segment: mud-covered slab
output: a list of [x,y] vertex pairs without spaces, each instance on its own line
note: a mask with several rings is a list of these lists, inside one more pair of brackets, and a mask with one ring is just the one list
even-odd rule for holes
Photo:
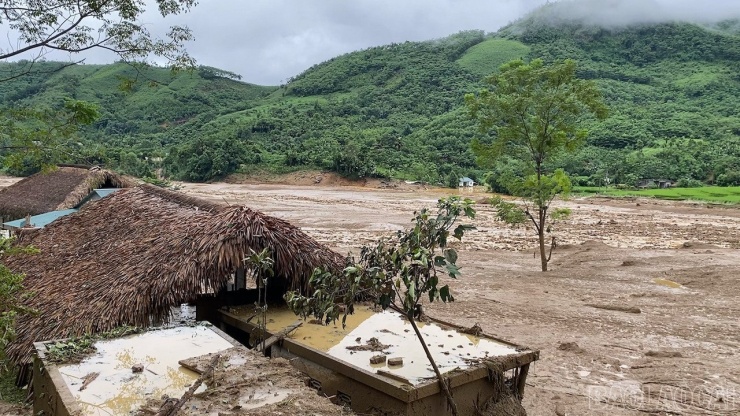
[[145,333],[117,339],[99,341],[95,343],[96,353],[77,364],[60,365],[58,369],[67,387],[81,409],[83,415],[122,415],[134,411],[151,398],[159,399],[165,394],[174,397],[180,397],[197,378],[198,374],[181,366],[178,361],[192,357],[225,350],[234,345],[207,326],[198,325],[149,331]]

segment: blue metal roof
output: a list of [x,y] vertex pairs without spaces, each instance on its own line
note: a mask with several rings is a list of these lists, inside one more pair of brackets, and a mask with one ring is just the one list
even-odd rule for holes
[[[35,227],[42,228],[57,219],[64,216],[79,211],[76,209],[69,209],[65,210],[53,211],[29,217],[31,225]],[[5,227],[12,228],[23,228],[26,224],[26,218],[7,222],[3,224]]]
[[460,178],[459,182],[474,182],[471,178],[467,177]]
[[108,195],[121,189],[122,188],[105,188],[101,189],[94,189],[94,192],[101,198],[102,198]]

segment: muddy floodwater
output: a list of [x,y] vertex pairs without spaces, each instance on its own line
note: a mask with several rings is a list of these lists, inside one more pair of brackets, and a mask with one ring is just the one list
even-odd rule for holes
[[[554,252],[548,273],[540,272],[532,231],[524,227],[512,227],[498,222],[490,205],[477,204],[476,230],[452,245],[458,250],[462,277],[448,281],[456,299],[454,303],[425,305],[425,313],[467,328],[478,322],[484,332],[541,351],[541,358],[531,367],[523,402],[529,416],[576,415],[740,415],[740,305],[740,208],[696,202],[672,202],[643,199],[576,198],[556,205],[572,209],[570,218],[552,227],[560,245]],[[358,252],[360,248],[409,225],[414,212],[423,207],[433,207],[437,199],[455,191],[407,187],[403,189],[379,189],[343,186],[184,184],[184,193],[232,204],[244,204],[289,221],[341,253]],[[462,194],[482,202],[491,195],[480,192]]]

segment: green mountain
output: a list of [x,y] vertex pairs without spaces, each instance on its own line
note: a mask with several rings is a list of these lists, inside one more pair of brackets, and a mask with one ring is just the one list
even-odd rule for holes
[[[707,26],[673,23],[606,28],[571,20],[553,19],[547,6],[492,35],[470,30],[437,40],[386,45],[346,54],[314,66],[280,86],[264,87],[235,81],[231,74],[209,67],[175,75],[156,67],[140,72],[125,64],[72,66],[53,72],[61,63],[37,63],[32,74],[0,83],[0,106],[59,106],[65,96],[95,102],[102,108],[101,120],[80,132],[86,159],[66,162],[99,162],[141,176],[158,167],[176,179],[209,180],[236,171],[265,169],[278,172],[308,168],[329,169],[351,177],[372,175],[450,183],[463,175],[482,180],[486,172],[477,167],[468,143],[478,133],[463,106],[463,94],[481,89],[481,80],[508,60],[542,58],[548,61],[570,58],[578,60],[580,77],[595,80],[603,91],[612,116],[603,123],[584,122],[590,131],[589,144],[577,154],[561,158],[555,164],[566,168],[580,184],[597,184],[607,175],[613,183],[633,184],[644,177],[732,184],[740,183],[740,26],[736,20]],[[120,90],[121,79],[140,79],[131,91]],[[0,77],[18,69],[18,63],[0,64]],[[517,168],[504,159],[493,171]]]

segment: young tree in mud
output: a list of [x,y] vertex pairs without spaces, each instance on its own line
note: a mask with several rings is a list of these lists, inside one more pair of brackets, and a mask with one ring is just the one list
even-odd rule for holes
[[[491,166],[502,154],[525,162],[526,170],[521,175],[510,178],[506,187],[511,194],[524,200],[523,214],[531,223],[538,237],[542,271],[547,271],[548,263],[552,253],[553,239],[548,256],[546,252],[545,234],[550,231],[549,221],[553,218],[548,213],[551,204],[558,195],[567,195],[571,186],[568,176],[563,170],[548,171],[548,161],[562,152],[572,152],[585,141],[588,132],[577,127],[583,116],[591,115],[602,121],[607,115],[607,109],[602,100],[601,93],[594,82],[576,79],[576,63],[570,59],[547,66],[540,60],[535,60],[527,64],[520,60],[515,60],[501,66],[500,71],[485,79],[489,87],[476,94],[466,94],[465,101],[471,115],[478,123],[481,132],[493,136],[490,144],[475,139],[471,145],[480,165]],[[564,214],[555,210],[555,216]]]
[[474,228],[469,225],[459,225],[450,231],[460,216],[474,218],[475,212],[472,200],[451,197],[438,200],[436,213],[425,208],[415,214],[412,228],[398,232],[392,240],[381,240],[376,246],[366,246],[362,248],[359,261],[354,261],[338,275],[316,269],[310,280],[310,284],[314,292],[307,297],[295,292],[289,292],[285,297],[290,309],[306,318],[312,316],[327,323],[335,321],[341,316],[343,326],[348,315],[354,313],[354,305],[357,299],[370,299],[383,309],[391,308],[401,313],[407,318],[416,334],[448,400],[448,404],[453,415],[457,415],[457,408],[446,380],[441,373],[425,342],[416,322],[422,316],[421,299],[426,295],[431,303],[437,300],[449,302],[454,300],[448,285],[441,285],[440,277],[445,274],[454,279],[461,274],[456,264],[458,256],[455,250],[447,245],[450,236],[461,240],[465,231]]
[[[146,0],[0,0],[0,27],[15,39],[7,48],[0,48],[0,61],[21,59],[22,64],[0,68],[0,82],[9,81],[31,73],[49,74],[85,60],[73,60],[59,65],[39,64],[50,53],[59,51],[75,56],[90,50],[104,50],[137,69],[152,57],[158,58],[174,69],[193,68],[196,62],[185,52],[184,44],[193,38],[188,27],[171,26],[165,37],[160,38],[152,34],[141,20],[146,11]],[[0,109],[0,157],[5,156],[5,164],[17,172],[32,171],[63,161],[70,163],[89,163],[80,159],[83,152],[71,133],[79,126],[91,123],[98,115],[91,104],[74,100],[61,100],[50,108],[24,108]],[[188,12],[197,0],[156,0],[157,10],[162,17]],[[131,87],[137,79],[123,79],[122,87]]]

